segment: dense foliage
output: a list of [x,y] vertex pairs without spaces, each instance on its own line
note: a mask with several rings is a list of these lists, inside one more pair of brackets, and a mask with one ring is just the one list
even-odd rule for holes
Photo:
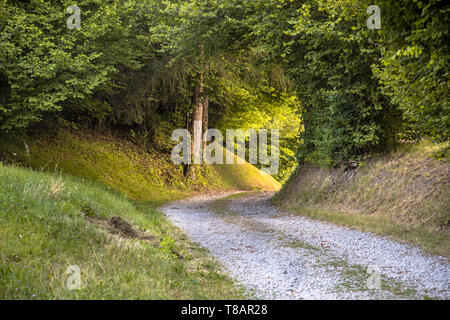
[[449,73],[448,69],[449,61],[449,20],[450,6],[444,1],[436,0],[424,1],[401,0],[403,1],[380,1],[382,5],[388,13],[384,16],[383,36],[378,39],[381,55],[380,63],[374,67],[374,73],[383,85],[383,93],[391,97],[393,102],[397,104],[402,111],[405,122],[409,127],[409,134],[416,138],[423,136],[429,137],[436,141],[448,141],[450,137]]
[[380,91],[378,82],[371,74],[371,65],[377,62],[377,52],[371,46],[367,37],[356,37],[353,31],[356,21],[358,7],[354,8],[350,2],[306,1],[302,2],[283,2],[272,8],[271,20],[267,23],[256,24],[257,37],[265,44],[265,50],[271,52],[274,57],[284,68],[295,84],[296,91],[304,106],[303,120],[306,130],[302,133],[303,142],[299,155],[301,160],[318,163],[326,166],[338,164],[376,149],[385,149],[393,137],[394,127],[397,121],[395,108]]
[[0,0],[0,132],[6,132],[28,126],[56,115],[70,121],[113,128],[125,128],[129,135],[140,142],[151,143],[167,151],[170,147],[170,133],[174,128],[187,127],[195,107],[195,93],[200,83],[210,101],[210,127],[229,128],[278,128],[282,130],[281,159],[283,169],[277,178],[285,179],[295,166],[294,153],[298,147],[297,161],[307,161],[326,166],[336,166],[351,160],[357,160],[374,151],[386,150],[401,139],[411,140],[425,137],[440,142],[449,140],[448,69],[448,5],[443,1],[381,0],[376,3],[381,9],[381,30],[368,30],[366,23],[368,16],[366,9],[371,3],[366,0],[163,0],[83,0],[76,3],[81,9],[81,29],[67,29],[67,8],[74,3],[64,0],[38,1]]
[[376,3],[381,9],[381,30],[369,30],[367,26],[368,15],[366,10],[372,2],[364,0],[339,0],[272,1],[266,0],[254,5],[247,25],[252,26],[251,34],[255,46],[267,60],[278,63],[291,78],[304,109],[302,120],[306,129],[303,133],[299,154],[299,161],[308,161],[327,166],[338,165],[350,159],[357,159],[373,151],[386,150],[401,139],[411,140],[427,137],[435,141],[445,141],[449,139],[450,126],[448,96],[448,5],[443,1],[380,1]]
[[[6,130],[27,126],[32,122],[40,120],[46,112],[61,110],[62,102],[72,99],[85,99],[91,96],[94,90],[107,83],[120,67],[133,68],[139,67],[138,57],[146,52],[147,43],[126,40],[132,37],[130,22],[134,17],[128,14],[132,9],[129,3],[118,4],[113,1],[87,0],[83,4],[82,28],[70,31],[66,26],[66,8],[70,5],[69,1],[30,1],[29,3],[16,1],[2,1],[0,16],[0,56],[1,66],[9,81],[10,93],[7,103],[0,108],[0,130]],[[80,106],[79,112],[83,112],[84,106]]]

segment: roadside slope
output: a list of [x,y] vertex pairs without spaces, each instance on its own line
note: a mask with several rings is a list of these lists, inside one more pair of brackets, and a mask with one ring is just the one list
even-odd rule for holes
[[306,216],[381,234],[386,234],[401,240],[420,245],[432,252],[450,257],[450,162],[434,160],[431,155],[439,149],[434,145],[422,144],[424,145],[406,146],[391,154],[368,160],[360,168],[347,170],[343,168],[328,170],[305,164],[298,168],[296,174],[276,196],[273,202],[284,209]]
[[27,136],[19,139],[4,139],[0,144],[0,159],[5,163],[14,163],[30,167],[36,170],[55,171],[60,171],[101,183],[135,200],[153,202],[158,203],[186,196],[196,192],[224,190],[258,190],[275,191],[280,189],[281,185],[270,176],[264,175],[255,167],[247,163],[240,165],[192,166],[193,174],[189,177],[184,177],[182,166],[176,166],[172,162],[169,154],[158,153],[151,149],[147,149],[123,139],[106,134],[100,134],[88,131],[76,134],[66,130],[53,137],[45,137],[35,138]]

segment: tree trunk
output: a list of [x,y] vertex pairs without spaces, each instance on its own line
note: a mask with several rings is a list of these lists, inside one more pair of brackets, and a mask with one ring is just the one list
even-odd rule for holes
[[192,148],[193,164],[200,164],[202,156],[202,136],[203,112],[204,108],[203,107],[203,96],[202,98],[203,88],[202,77],[200,77],[200,81],[199,85],[195,88],[194,95],[194,109],[192,126],[193,130],[193,139]]
[[[190,164],[188,163],[184,163],[183,161],[183,175],[186,177],[188,177],[190,173]],[[190,116],[188,112],[186,115],[186,130],[190,131]]]
[[[203,102],[203,112],[202,123],[203,131],[202,129],[203,134],[202,135],[208,130],[208,122],[209,104],[209,97],[205,94]],[[203,143],[203,149],[207,148],[206,147],[206,140],[204,140]]]

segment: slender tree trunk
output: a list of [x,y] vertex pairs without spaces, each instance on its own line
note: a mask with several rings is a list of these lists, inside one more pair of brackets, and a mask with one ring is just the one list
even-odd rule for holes
[[[194,164],[201,164],[203,156],[203,150],[206,146],[206,141],[203,141],[204,132],[208,129],[208,118],[209,100],[208,96],[204,93],[204,82],[203,75],[205,70],[207,70],[207,65],[204,70],[202,70],[199,76],[199,81],[198,85],[194,88],[194,98],[193,96],[194,110],[192,120],[192,128],[191,133],[193,133],[192,146],[191,152]],[[187,175],[192,175],[193,173],[188,166],[187,172],[188,171]],[[203,50],[200,54],[203,55]]]
[[[190,173],[190,164],[188,163],[183,163],[183,175],[186,177],[188,177]],[[190,125],[190,116],[188,112],[186,115],[186,130],[190,131],[191,130]]]
[[[203,145],[202,141],[203,133],[204,128],[207,127],[207,110],[206,113],[206,123],[205,120],[205,101],[207,101],[203,96],[203,77],[204,76],[200,75],[200,80],[198,85],[194,89],[193,101],[194,107],[193,115],[189,126],[189,120],[187,117],[187,126],[193,138],[191,144],[191,153],[193,164],[201,164]],[[194,176],[190,165],[185,164],[183,168],[183,172],[185,176]],[[206,111],[208,107],[208,102],[206,102]]]
[[[209,99],[208,95],[205,91],[204,93],[203,83],[202,86],[202,96],[203,108],[202,127],[203,127],[202,132],[202,137],[207,132],[208,128],[208,124],[209,118],[208,120],[209,114]],[[209,65],[205,65],[205,70],[208,74],[209,69]],[[203,149],[207,148],[206,147],[206,138],[203,142]]]
[[192,146],[193,164],[200,164],[202,156],[202,143],[203,121],[203,113],[204,109],[203,96],[202,98],[203,92],[203,88],[202,77],[201,75],[199,85],[195,88],[194,95],[194,110],[192,126],[193,130],[193,141]]
[[[209,104],[209,98],[207,94],[205,94],[203,102],[203,112],[202,123],[203,131],[202,129],[203,135],[208,129],[208,122]],[[203,143],[203,149],[207,148],[206,147],[206,140],[204,140]]]

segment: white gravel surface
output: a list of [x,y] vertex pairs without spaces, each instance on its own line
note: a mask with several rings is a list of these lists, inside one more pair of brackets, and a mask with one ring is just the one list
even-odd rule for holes
[[[214,202],[230,194],[212,195],[205,195],[174,202],[162,208],[167,217],[176,225],[181,228],[196,242],[209,249],[214,256],[220,261],[228,273],[248,290],[255,298],[270,299],[420,299],[424,297],[450,299],[450,270],[447,258],[426,254],[416,247],[393,241],[386,237],[382,237],[282,212],[271,206],[269,202],[272,193],[252,193],[222,202],[220,210],[214,209]],[[379,280],[380,288],[368,287],[377,285],[377,269],[380,273]],[[376,272],[368,272],[368,266]]]

